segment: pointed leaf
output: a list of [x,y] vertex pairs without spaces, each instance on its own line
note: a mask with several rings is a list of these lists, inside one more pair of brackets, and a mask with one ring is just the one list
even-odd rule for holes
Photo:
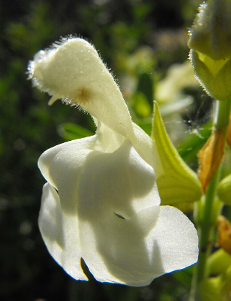
[[189,168],[181,158],[171,142],[164,127],[164,125],[156,102],[154,104],[153,129],[152,137],[155,143],[158,155],[157,165],[155,169],[156,173],[158,187],[162,202],[162,204],[172,204],[182,202],[191,202],[199,200],[202,194],[202,192],[200,184],[196,174]]

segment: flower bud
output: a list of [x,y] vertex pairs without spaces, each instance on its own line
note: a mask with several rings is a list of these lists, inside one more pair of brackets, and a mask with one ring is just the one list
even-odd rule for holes
[[225,204],[229,206],[231,205],[231,174],[227,176],[219,183],[218,190],[218,196],[221,201]]
[[206,278],[199,284],[199,300],[204,301],[218,301],[216,300],[222,301],[226,301],[230,300],[231,284],[231,266],[229,266],[225,272],[220,275],[216,277]]
[[190,53],[190,57],[197,79],[211,97],[220,100],[231,98],[231,87],[230,83],[231,79],[231,22],[230,18],[231,12],[231,0],[208,0],[207,3],[202,3],[193,25],[189,32],[189,38],[188,45],[191,49]]

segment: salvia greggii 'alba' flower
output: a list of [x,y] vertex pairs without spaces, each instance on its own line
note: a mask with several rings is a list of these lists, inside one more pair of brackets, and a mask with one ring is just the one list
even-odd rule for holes
[[38,165],[47,182],[43,189],[42,202],[39,218],[39,225],[42,236],[50,254],[65,271],[76,280],[88,280],[81,267],[81,258],[85,261],[90,271],[98,281],[124,284],[132,286],[146,286],[155,278],[165,273],[184,268],[196,262],[198,254],[198,238],[194,226],[182,212],[172,206],[160,206],[160,199],[156,183],[154,169],[157,164],[153,140],[132,122],[127,106],[120,91],[111,74],[103,63],[94,47],[84,39],[76,38],[69,38],[47,50],[38,52],[29,66],[29,72],[35,86],[51,94],[50,104],[60,98],[65,102],[79,106],[93,117],[97,130],[93,136],[60,144],[44,152],[39,159]]

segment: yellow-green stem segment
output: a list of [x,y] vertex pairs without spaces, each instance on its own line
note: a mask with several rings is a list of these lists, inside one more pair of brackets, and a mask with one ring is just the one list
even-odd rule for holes
[[[190,297],[190,301],[198,301],[198,295],[197,297],[199,283],[205,278],[208,277],[206,270],[206,266],[208,257],[211,251],[212,243],[211,238],[213,229],[215,225],[219,212],[215,203],[216,202],[217,188],[219,182],[220,170],[221,166],[219,166],[217,170],[214,174],[210,183],[207,188],[205,196],[196,204],[197,208],[195,208],[196,216],[195,218],[198,224],[199,246],[199,256],[197,265],[195,266],[193,283]],[[223,130],[225,135],[229,123],[229,119],[230,111],[231,100],[227,100],[225,101],[216,101],[216,107],[214,123],[214,128]]]

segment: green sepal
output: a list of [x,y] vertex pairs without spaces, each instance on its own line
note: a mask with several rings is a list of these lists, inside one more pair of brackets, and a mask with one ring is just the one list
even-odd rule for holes
[[225,100],[230,99],[231,95],[231,84],[230,86],[231,78],[231,57],[225,57],[219,60],[214,60],[208,56],[197,51],[191,48],[190,55],[190,59],[194,69],[195,74],[198,80],[202,86],[210,96],[218,100]]
[[230,0],[209,0],[202,3],[199,8],[199,13],[197,14],[192,27],[189,31],[189,38],[188,45],[189,47],[207,55],[215,60],[220,60],[231,55],[231,22],[230,18],[231,2]]
[[218,250],[211,254],[208,259],[207,264],[207,274],[210,275],[217,275],[225,272],[230,265],[231,267],[231,255],[226,252],[226,251],[222,249],[218,249]]
[[158,106],[156,102],[154,102],[154,113],[153,120],[152,139],[154,140],[156,149],[158,155],[157,162],[156,175],[157,183],[160,195],[162,201],[162,205],[168,205],[175,204],[181,202],[191,202],[198,201],[202,195],[202,191],[200,183],[196,173],[190,169],[182,159],[173,145],[170,140],[164,126],[159,110]]
[[199,287],[199,300],[204,301],[226,301],[230,300],[231,282],[231,266],[229,266],[227,270],[220,275],[216,277],[206,278],[200,282]]
[[218,196],[221,201],[227,205],[231,205],[231,174],[226,177],[219,183],[218,190]]

